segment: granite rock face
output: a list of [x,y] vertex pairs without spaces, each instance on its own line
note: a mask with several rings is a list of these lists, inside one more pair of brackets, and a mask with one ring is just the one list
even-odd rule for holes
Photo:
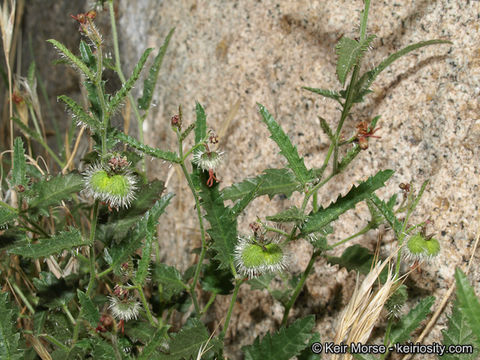
[[[304,86],[341,90],[335,74],[335,44],[343,35],[356,38],[363,1],[357,0],[315,1],[307,0],[223,1],[191,0],[173,1],[139,0],[119,1],[117,15],[125,75],[129,74],[146,47],[159,47],[170,29],[176,28],[162,67],[151,113],[144,127],[147,144],[165,149],[175,149],[174,135],[170,129],[170,120],[181,104],[187,124],[194,120],[195,100],[205,107],[208,123],[220,136],[222,150],[226,152],[226,160],[217,172],[223,187],[285,164],[259,117],[256,102],[264,104],[297,146],[308,167],[321,166],[329,144],[319,125],[319,115],[335,126],[340,116],[335,102],[303,90]],[[351,136],[357,122],[381,115],[379,135],[349,168],[321,191],[320,200],[326,206],[340,194],[345,194],[355,182],[388,168],[396,171],[385,190],[377,193],[386,197],[398,191],[399,182],[411,182],[417,190],[425,179],[431,181],[412,221],[433,220],[428,229],[441,241],[442,251],[436,261],[411,274],[409,284],[417,299],[433,292],[439,302],[452,282],[455,267],[464,265],[470,257],[478,228],[480,116],[478,97],[480,92],[480,55],[478,18],[478,1],[411,0],[402,2],[372,1],[368,31],[377,35],[372,51],[367,54],[366,68],[377,64],[389,54],[413,42],[437,38],[451,40],[453,44],[423,48],[399,60],[379,76],[367,101],[358,106],[346,123],[345,136]],[[192,198],[178,169],[152,159],[148,164],[150,176],[166,180],[168,190],[176,193],[169,215],[162,221],[159,239],[166,262],[186,269],[194,258],[190,251],[201,243]],[[324,341],[332,341],[340,312],[352,294],[355,276],[319,260],[291,314],[292,318],[314,312],[317,316],[317,328]],[[255,337],[277,328],[282,315],[282,306],[264,292],[250,291],[246,285],[240,292],[227,338],[229,359],[239,358],[239,347],[251,343]],[[261,197],[253,202],[239,221],[239,232],[248,233],[248,223],[300,202],[301,198],[295,193],[290,199]],[[332,243],[353,234],[364,226],[369,218],[366,207],[362,205],[342,216],[335,224],[335,233],[328,241]],[[354,241],[373,249],[380,238],[385,256],[394,244],[390,230],[381,228]],[[291,271],[298,273],[306,267],[312,248],[305,241],[292,245],[293,259]],[[228,299],[219,297],[219,302],[208,314],[212,331],[227,310]],[[443,315],[424,342],[430,343],[441,338],[440,330],[446,323]],[[480,279],[477,251],[471,276],[475,285]],[[58,94],[72,89],[69,82],[51,84]],[[340,254],[346,247],[338,247],[333,254]],[[98,15],[108,21],[107,13]]]
[[[298,147],[308,166],[320,166],[326,153],[327,141],[319,126],[318,116],[322,116],[334,127],[340,117],[335,102],[303,90],[302,85],[340,90],[335,73],[335,44],[344,35],[354,38],[358,31],[362,1],[257,1],[185,1],[177,2],[141,0],[134,2],[121,2],[119,10],[123,54],[131,68],[145,46],[159,46],[171,27],[176,27],[161,73],[155,100],[156,106],[146,126],[147,143],[166,149],[175,145],[168,121],[182,104],[187,123],[193,121],[195,100],[206,108],[208,124],[221,135],[221,144],[227,158],[218,172],[223,187],[258,174],[265,168],[280,167],[284,162],[258,115],[256,102],[265,105]],[[381,115],[379,139],[370,141],[370,146],[346,172],[339,176],[321,192],[322,203],[326,205],[358,181],[388,167],[397,171],[380,195],[386,196],[398,191],[399,182],[411,182],[417,190],[425,179],[431,180],[413,221],[431,220],[435,223],[428,228],[441,240],[442,251],[436,262],[422,267],[422,273],[412,273],[410,283],[420,293],[433,292],[439,300],[453,280],[454,269],[470,257],[478,226],[478,165],[480,130],[478,95],[480,91],[480,57],[476,19],[478,3],[471,1],[412,1],[401,3],[372,1],[368,30],[378,36],[364,66],[371,67],[393,52],[413,42],[437,38],[451,40],[453,44],[423,48],[399,60],[379,76],[367,101],[359,106],[345,125],[345,134],[349,137],[357,122]],[[353,275],[319,261],[293,312],[294,316],[313,312],[318,315],[318,329],[324,340],[332,340],[339,311],[351,295],[354,281]],[[168,179],[168,188],[177,193],[175,218],[166,220],[162,225],[164,252],[168,261],[186,267],[191,258],[188,251],[200,244],[191,199],[178,171],[152,160],[150,164],[151,175]],[[230,340],[235,349],[278,325],[283,308],[263,293],[243,289],[231,323]],[[298,195],[288,199],[256,199],[241,219],[239,231],[248,232],[248,224],[258,216],[263,217],[300,201]],[[341,239],[361,228],[369,218],[365,206],[359,206],[335,223],[335,234],[329,241]],[[293,244],[295,262],[291,271],[304,270],[312,250],[307,243]],[[373,249],[379,236],[389,251],[392,243],[391,230],[370,233],[356,241]],[[446,319],[442,318],[425,342],[438,339]],[[227,301],[213,309],[220,316],[226,309]],[[478,271],[473,271],[474,284],[480,279]]]

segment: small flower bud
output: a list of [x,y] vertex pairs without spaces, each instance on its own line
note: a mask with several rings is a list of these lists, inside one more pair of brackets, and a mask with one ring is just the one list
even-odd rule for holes
[[417,233],[409,238],[407,241],[405,251],[405,258],[410,261],[417,261],[430,260],[437,256],[440,251],[440,245],[438,240],[432,237],[428,237],[421,233]]
[[288,265],[288,257],[284,248],[275,242],[264,244],[257,242],[256,239],[239,237],[237,245],[235,249],[235,263],[240,275],[252,278],[260,276],[266,273],[278,273],[286,269]]

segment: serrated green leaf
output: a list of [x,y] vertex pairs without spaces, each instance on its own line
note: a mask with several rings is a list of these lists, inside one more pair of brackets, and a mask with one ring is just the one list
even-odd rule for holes
[[321,360],[322,356],[321,357],[321,353],[317,354],[313,353],[312,349],[312,345],[315,343],[320,343],[321,345],[321,338],[319,334],[318,333],[314,333],[310,339],[307,346],[297,357],[298,360]]
[[159,288],[159,293],[162,301],[167,302],[173,297],[188,289],[183,281],[182,276],[175,267],[162,264],[157,264],[154,269],[152,276],[152,280],[158,284]]
[[269,286],[271,282],[276,275],[272,273],[267,273],[263,275],[256,278],[251,278],[253,279],[248,280],[248,284],[250,285],[252,290],[258,290],[269,289]]
[[97,308],[89,297],[83,292],[79,289],[77,289],[77,294],[82,310],[81,314],[83,318],[87,320],[91,325],[92,327],[96,327],[100,319],[100,315]]
[[342,37],[336,46],[336,53],[338,57],[336,69],[337,75],[340,82],[342,86],[345,84],[346,78],[348,74],[355,65],[358,65],[361,59],[375,37],[375,35],[371,35],[360,42],[346,37]]
[[326,120],[319,116],[321,128],[331,141],[334,141],[334,135],[331,129]]
[[114,137],[124,142],[147,155],[164,160],[174,163],[179,163],[180,161],[176,153],[168,151],[163,151],[159,149],[151,147],[147,145],[141,143],[134,138],[122,132],[116,131]]
[[183,326],[181,330],[173,336],[169,343],[168,353],[159,353],[157,359],[162,360],[190,360],[191,358],[196,359],[200,348],[203,345],[208,341],[209,335],[207,330],[203,324],[197,319],[193,317],[190,322]]
[[204,110],[200,103],[196,102],[196,113],[195,134],[195,144],[197,144],[201,142],[206,136],[207,125],[206,124],[206,115]]
[[257,194],[263,182],[259,182],[255,188],[249,193],[247,194],[239,201],[233,206],[231,211],[233,216],[235,217],[239,216],[248,205],[250,202],[254,200],[257,196]]
[[31,137],[40,143],[43,143],[43,140],[37,132],[31,129],[24,124],[23,123],[20,119],[16,117],[12,117],[12,119],[25,135]]
[[156,240],[155,234],[156,232],[156,227],[151,227],[147,225],[145,240],[142,247],[142,255],[140,260],[138,266],[136,273],[134,282],[138,285],[142,285],[146,278],[148,274],[149,267],[151,259],[152,245],[154,240]]
[[410,52],[422,47],[438,44],[453,44],[449,41],[436,39],[435,40],[431,40],[419,42],[408,46],[399,51],[395,53],[390,55],[384,60],[376,67],[362,75],[362,76],[359,80],[355,85],[357,96],[362,97],[369,91],[369,88],[373,82],[379,74],[396,60]]
[[283,328],[278,332],[274,334],[268,334],[260,341],[260,337],[257,337],[252,345],[241,347],[245,355],[245,360],[288,360],[297,355],[306,348],[307,342],[312,336],[311,332],[313,327],[315,324],[315,319],[314,315],[311,315],[297,320],[287,328]]
[[304,89],[329,98],[336,100],[340,102],[340,100],[342,97],[338,92],[331,90],[317,88],[305,87],[301,87]]
[[402,223],[397,219],[394,213],[393,208],[394,203],[390,205],[390,200],[388,205],[382,200],[378,198],[375,194],[372,194],[370,200],[380,212],[392,228],[394,231],[396,238],[398,239],[400,235],[402,227]]
[[207,231],[213,241],[212,247],[216,252],[214,259],[218,261],[220,269],[230,269],[233,265],[233,259],[234,249],[237,242],[237,224],[236,219],[229,208],[225,206],[218,189],[218,183],[211,187],[207,187],[205,172],[203,172],[198,175],[200,178],[198,182],[201,188],[200,192],[201,204],[206,213],[205,217],[211,225]]
[[435,297],[431,296],[421,300],[409,313],[401,318],[393,327],[390,336],[389,343],[392,344],[402,343],[412,338],[411,337],[410,334],[418,327],[423,320],[425,320],[430,311],[431,306],[435,303]]
[[157,82],[159,71],[163,62],[163,58],[165,54],[170,40],[174,32],[175,28],[172,28],[165,39],[163,44],[160,48],[158,53],[149,71],[148,77],[145,79],[144,84],[143,93],[142,97],[138,99],[138,105],[139,109],[143,110],[147,110],[150,106],[154,90]]
[[[449,318],[447,329],[442,330],[443,338],[443,345],[450,346],[448,345],[470,344],[479,343],[468,324],[466,316],[461,312],[458,300],[453,305],[452,313]],[[443,360],[472,360],[477,358],[478,349],[471,354],[464,353],[462,354],[445,354],[440,358]]]
[[77,68],[86,75],[86,77],[93,81],[95,80],[95,76],[93,72],[88,68],[86,64],[85,64],[69,50],[62,44],[56,40],[52,39],[50,39],[46,41],[50,43],[69,61],[69,63],[72,65]]
[[183,142],[194,129],[196,125],[196,123],[192,123],[181,133],[180,140],[181,141]]
[[153,49],[149,48],[144,51],[142,56],[139,61],[135,67],[131,76],[122,86],[108,103],[108,110],[110,114],[114,114],[118,107],[133,87],[139,76],[141,71],[147,60],[150,53]]
[[20,333],[16,326],[17,315],[18,311],[14,308],[8,298],[8,293],[4,292],[0,292],[0,358],[7,360],[17,360],[23,359],[23,354],[18,350],[19,346],[18,345],[20,337]]
[[347,152],[345,155],[338,164],[337,169],[338,172],[342,172],[360,152],[361,151],[361,147],[356,144],[354,144]]
[[302,234],[305,235],[317,231],[337,219],[342,214],[348,210],[354,208],[356,204],[370,197],[373,193],[375,191],[384,186],[385,181],[389,179],[394,173],[392,170],[384,170],[379,172],[367,180],[354,187],[343,197],[340,196],[337,200],[326,208],[319,209],[319,211],[315,213],[311,213],[308,217],[306,222],[302,228]]
[[270,221],[277,222],[291,222],[300,223],[306,220],[307,216],[307,215],[303,213],[300,209],[294,206],[291,207],[276,214],[271,216],[266,216],[266,219]]
[[94,72],[96,72],[96,59],[92,52],[90,47],[85,41],[81,40],[80,43],[79,47],[81,59],[86,66]]
[[152,229],[155,225],[159,218],[164,212],[174,194],[172,192],[165,195],[154,204],[151,209],[147,211],[132,231],[129,232],[126,240],[118,246],[111,248],[111,255],[113,260],[112,267],[116,268],[139,248],[143,239],[147,233],[148,229]]
[[280,149],[280,154],[284,156],[293,172],[300,183],[304,185],[312,179],[312,171],[307,169],[302,158],[299,157],[296,147],[292,145],[288,137],[270,113],[266,109],[263,105],[257,103],[259,111],[262,116],[262,120],[266,125],[271,135],[270,137],[276,142]]
[[165,346],[165,340],[167,337],[167,333],[168,327],[164,327],[155,332],[153,328],[150,336],[152,333],[151,339],[148,343],[143,349],[142,352],[137,359],[140,360],[149,360],[154,358],[153,356],[157,354],[156,352],[157,348]]
[[64,175],[60,174],[47,181],[45,180],[35,183],[32,188],[32,194],[36,194],[29,204],[30,208],[36,208],[47,209],[48,206],[57,205],[63,200],[70,198],[73,194],[82,190],[84,186],[82,177],[77,174],[71,173]]
[[38,258],[58,254],[64,250],[69,250],[77,247],[89,245],[89,243],[83,240],[79,230],[75,228],[68,231],[61,232],[49,238],[39,239],[39,242],[33,244],[29,243],[19,246],[13,248],[8,251],[10,253],[20,255],[24,257],[37,259]]
[[72,118],[79,124],[83,124],[88,126],[91,130],[95,131],[99,131],[101,126],[92,116],[88,115],[86,111],[78,104],[74,100],[69,97],[65,95],[62,95],[57,98],[65,103],[67,107],[72,114]]
[[218,270],[218,264],[214,261],[210,261],[210,263],[203,268],[202,275],[200,282],[204,291],[210,292],[222,295],[229,295],[234,288],[233,281],[233,276],[231,272],[227,270]]
[[141,322],[137,321],[135,322],[131,322],[128,327],[125,327],[125,332],[128,337],[134,342],[140,342],[146,345],[150,340],[154,338],[155,334],[156,334],[157,328],[153,326],[147,322]]
[[26,185],[26,163],[23,142],[21,138],[17,137],[14,142],[14,151],[13,162],[12,177],[13,185]]
[[243,198],[253,191],[260,183],[260,185],[256,193],[256,197],[264,195],[268,195],[270,199],[275,195],[282,194],[288,197],[295,191],[300,190],[301,184],[296,179],[293,173],[287,169],[266,169],[263,174],[253,178],[249,178],[239,183],[234,184],[229,187],[222,189],[221,193],[223,200],[232,200],[234,201]]
[[470,284],[466,276],[461,269],[457,268],[455,272],[456,286],[456,294],[459,308],[462,315],[465,316],[467,322],[477,340],[476,342],[477,346],[480,346],[480,302],[478,297],[476,296],[473,288]]
[[329,264],[334,265],[338,264],[340,267],[344,267],[348,271],[354,270],[359,272],[363,274],[368,274],[372,267],[372,263],[374,260],[374,256],[371,251],[360,245],[356,244],[346,248],[340,257],[328,256],[327,260]]
[[[18,216],[16,212],[17,211],[15,211],[9,207],[5,207],[1,205],[0,206],[0,228],[16,219]],[[2,202],[0,203],[2,203],[8,206],[8,205]]]
[[91,354],[94,360],[109,360],[116,359],[116,356],[114,348],[110,344],[103,340],[99,338],[92,338],[91,343],[93,350]]

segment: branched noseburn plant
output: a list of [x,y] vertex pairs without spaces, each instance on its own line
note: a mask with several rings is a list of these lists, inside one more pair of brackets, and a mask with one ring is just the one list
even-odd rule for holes
[[[393,174],[393,170],[382,170],[361,182],[326,208],[318,205],[318,194],[322,187],[347,167],[376,135],[379,116],[358,121],[355,133],[345,141],[340,135],[354,105],[363,101],[376,77],[399,57],[424,46],[450,43],[443,40],[430,40],[411,45],[389,57],[371,70],[361,73],[362,61],[375,36],[366,34],[370,0],[365,0],[358,40],[342,37],[337,46],[337,73],[342,91],[304,88],[334,100],[342,107],[335,130],[321,117],[321,126],[331,142],[324,160],[319,167],[308,169],[291,141],[265,107],[259,104],[260,115],[288,165],[284,168],[266,169],[260,175],[220,189],[216,172],[223,155],[217,148],[218,138],[208,129],[204,107],[196,103],[196,121],[185,127],[182,111],[171,118],[171,127],[178,140],[178,151],[165,151],[143,144],[142,125],[148,114],[160,67],[173,31],[168,34],[145,78],[142,98],[136,101],[130,93],[152,50],[146,50],[128,79],[122,73],[113,6],[113,0],[107,0],[113,35],[114,60],[105,57],[103,39],[94,22],[97,13],[92,11],[74,16],[85,39],[81,41],[78,56],[56,40],[49,40],[67,62],[81,73],[89,104],[88,110],[64,94],[58,97],[66,106],[75,124],[88,131],[94,144],[92,152],[84,156],[82,172],[71,170],[76,149],[64,148],[59,154],[52,149],[38,126],[31,130],[18,100],[12,119],[27,139],[37,141],[61,171],[54,175],[25,153],[25,143],[20,136],[13,141],[12,160],[1,164],[10,168],[1,185],[0,217],[2,248],[0,275],[4,285],[0,297],[0,359],[65,359],[223,359],[224,342],[240,287],[249,284],[252,289],[265,289],[284,306],[284,314],[278,331],[242,348],[245,359],[316,359],[320,357],[311,344],[320,342],[320,335],[314,331],[314,314],[289,322],[289,315],[317,259],[324,256],[329,262],[367,275],[352,297],[339,323],[336,341],[367,341],[384,304],[389,312],[383,343],[387,349],[378,356],[355,354],[360,359],[385,359],[394,344],[406,341],[428,314],[434,297],[425,298],[404,316],[401,311],[409,295],[401,281],[404,276],[401,264],[407,262],[414,266],[437,255],[440,250],[439,241],[425,232],[429,221],[411,226],[409,220],[427,185],[426,181],[417,193],[410,184],[402,184],[403,198],[398,205],[396,194],[385,202],[374,194]],[[201,239],[197,260],[184,272],[161,262],[156,232],[158,219],[165,212],[173,194],[162,195],[164,183],[158,180],[147,182],[142,159],[146,155],[169,162],[181,168],[194,199]],[[444,335],[444,345],[471,342],[480,346],[480,304],[464,274],[457,270],[457,302]],[[303,194],[303,202],[251,224],[249,229],[238,229],[237,218],[256,197],[282,194],[288,197],[295,191]],[[349,246],[339,258],[329,252],[338,246],[377,228],[381,223],[390,226],[399,248],[382,262],[361,245]],[[372,218],[361,231],[333,244],[328,244],[327,235],[334,233],[333,221],[362,201],[367,202]],[[285,245],[305,238],[315,248],[307,267],[300,275],[287,274],[291,257]],[[139,140],[111,126],[111,120],[125,100],[131,102],[139,125]],[[202,321],[217,297],[232,294],[225,319],[217,319],[221,328],[210,333]],[[106,93],[103,71],[106,66],[114,70],[123,83],[115,94]],[[188,319],[175,333],[171,331],[174,312],[184,313]],[[272,289],[269,282],[282,272],[284,287]],[[27,80],[34,93],[35,71],[31,66]],[[193,146],[185,141],[193,134]],[[26,106],[31,110],[35,104],[27,101]],[[283,223],[281,229],[271,223]]]

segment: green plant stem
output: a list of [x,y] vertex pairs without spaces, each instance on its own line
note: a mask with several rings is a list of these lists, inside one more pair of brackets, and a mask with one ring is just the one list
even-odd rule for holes
[[334,248],[343,244],[353,239],[366,233],[373,228],[371,226],[370,224],[367,224],[365,227],[358,232],[336,243],[331,246],[331,248]]
[[41,334],[39,336],[44,338],[50,342],[51,343],[57,346],[67,352],[71,350],[69,348],[54,337],[52,335],[46,334]]
[[230,320],[236,300],[240,286],[241,286],[242,283],[243,285],[244,279],[237,279],[235,285],[227,314],[223,328],[219,336],[220,339],[224,339],[225,336],[229,325]]
[[149,322],[153,327],[157,327],[157,323],[155,322],[152,314],[150,310],[148,305],[149,305],[144,294],[142,287],[139,285],[135,287],[139,293],[144,308]]
[[264,230],[277,233],[285,236],[288,237],[289,235],[288,233],[280,229],[272,227],[265,225],[263,226]]
[[[90,243],[89,250],[90,248],[89,261],[89,269],[90,275],[88,284],[87,286],[86,295],[88,298],[93,290],[93,286],[95,281],[95,258],[94,243],[98,214],[99,201],[95,200],[92,217],[90,230],[90,234],[89,239]],[[75,323],[72,341],[72,348],[74,347],[79,335],[80,321],[83,311],[82,307],[79,312],[78,317]]]
[[380,358],[382,359],[382,360],[386,358],[389,352],[388,348],[390,347],[390,335],[391,329],[393,325],[393,317],[389,317],[384,338],[384,344],[387,348],[387,350],[385,354],[382,354]]
[[114,268],[110,267],[109,268],[102,272],[98,274],[97,273],[97,278],[100,278],[108,274],[114,270],[112,269]]
[[308,264],[306,269],[303,274],[294,291],[291,298],[285,306],[284,314],[282,320],[281,327],[285,327],[287,323],[289,312],[293,306],[300,293],[309,274],[312,269],[316,259],[320,254],[322,252],[318,251],[314,251]]
[[18,209],[15,208],[2,201],[0,201],[0,207],[3,207],[13,212],[18,213]]
[[205,232],[203,222],[203,218],[201,212],[201,208],[199,199],[192,180],[190,175],[185,165],[183,153],[183,142],[181,138],[181,135],[178,129],[175,129],[177,136],[179,146],[179,150],[180,165],[183,173],[187,181],[189,187],[194,197],[195,205],[197,211],[197,215],[199,222],[200,231],[201,235],[201,250],[198,261],[196,265],[193,281],[190,287],[189,291],[192,297],[196,313],[200,315],[200,309],[195,291],[201,269],[202,264],[206,254],[206,247]]
[[35,314],[35,310],[34,309],[26,297],[18,286],[15,282],[11,282],[11,285],[14,290],[15,290],[16,294],[20,297],[27,308],[28,308],[32,315]]
[[208,309],[214,301],[216,299],[217,293],[213,292],[215,293],[212,293],[207,303],[201,311],[200,314],[201,315],[205,314]]
[[62,308],[63,310],[67,316],[67,317],[72,324],[72,325],[76,325],[76,321],[73,317],[71,313],[66,305],[67,304],[62,304]]

